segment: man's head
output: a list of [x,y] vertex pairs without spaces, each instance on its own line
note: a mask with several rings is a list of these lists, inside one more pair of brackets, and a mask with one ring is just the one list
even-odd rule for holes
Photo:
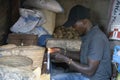
[[89,9],[85,7],[80,5],[75,5],[77,6],[72,7],[69,14],[67,22],[62,26],[66,27],[70,27],[71,26],[75,28],[80,34],[81,35],[85,34],[87,29],[88,29],[88,23],[90,23],[89,18],[90,20],[90,10]]

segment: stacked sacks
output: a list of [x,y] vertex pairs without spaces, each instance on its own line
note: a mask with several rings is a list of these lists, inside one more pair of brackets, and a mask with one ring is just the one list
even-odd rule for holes
[[63,12],[63,9],[59,3],[55,0],[26,0],[24,4],[24,6],[28,6],[36,8],[41,8],[49,10],[57,13],[62,12]]
[[46,22],[46,19],[44,15],[41,11],[36,10],[26,9],[21,8],[20,10],[20,14],[21,16],[18,20],[10,29],[12,32],[17,33],[21,33],[30,34],[31,30],[33,30],[37,27],[35,26],[40,26]]
[[[20,8],[20,14],[21,16],[18,20],[10,29],[13,33],[18,33],[15,35],[22,34],[23,35],[28,34],[32,34],[36,36],[37,35],[39,40],[38,41],[38,45],[41,46],[45,46],[45,43],[46,39],[49,38],[50,35],[51,38],[51,36],[48,32],[44,27],[41,26],[48,21],[46,21],[46,17],[45,17],[43,12],[42,14],[42,11],[34,9],[28,9]],[[45,34],[45,37],[44,41],[40,40],[42,39],[41,36],[43,37]],[[27,35],[30,37],[33,37],[29,35]],[[48,36],[48,37],[47,37],[46,38],[46,34]],[[24,41],[26,40],[24,39],[23,39]]]

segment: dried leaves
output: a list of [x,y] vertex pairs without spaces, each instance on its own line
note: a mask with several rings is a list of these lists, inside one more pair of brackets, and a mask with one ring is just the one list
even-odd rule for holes
[[56,27],[54,33],[53,34],[54,38],[56,38],[63,39],[61,38],[68,39],[79,39],[80,35],[79,37],[79,34],[75,31],[76,30],[71,27],[69,28],[65,28],[62,26],[58,27]]

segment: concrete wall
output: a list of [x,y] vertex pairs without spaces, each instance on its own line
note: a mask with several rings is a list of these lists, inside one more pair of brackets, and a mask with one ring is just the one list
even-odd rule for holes
[[64,9],[64,13],[58,13],[57,15],[56,22],[56,26],[59,26],[63,24],[67,19],[68,13],[71,7],[77,4],[80,4],[85,6],[89,8],[94,12],[93,17],[94,18],[95,18],[97,22],[98,22],[103,26],[105,27],[107,24],[108,16],[108,12],[110,1],[111,0],[57,0],[61,5]]

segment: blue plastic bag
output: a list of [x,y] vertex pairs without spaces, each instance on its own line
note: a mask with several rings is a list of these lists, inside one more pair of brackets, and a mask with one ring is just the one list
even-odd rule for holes
[[112,62],[118,63],[118,72],[120,72],[120,46],[115,46],[114,49],[113,59]]
[[41,35],[38,39],[38,45],[44,47],[46,46],[46,41],[50,38],[52,38],[52,35]]

